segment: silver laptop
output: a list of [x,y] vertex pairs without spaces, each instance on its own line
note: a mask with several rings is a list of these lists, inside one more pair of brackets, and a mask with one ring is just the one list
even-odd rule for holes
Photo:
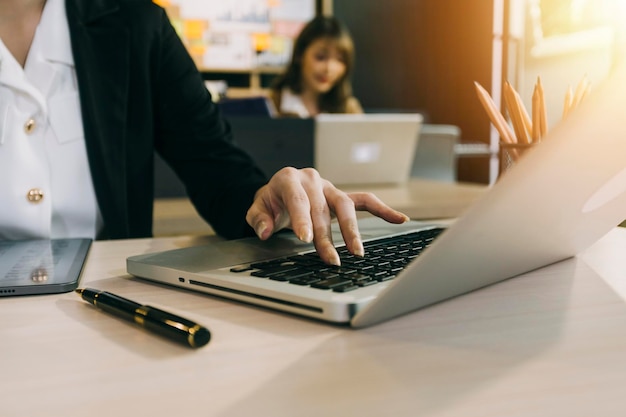
[[[358,282],[367,273],[357,268],[356,279],[347,288],[309,284],[304,279],[263,276],[264,260],[305,252],[312,247],[294,241],[288,233],[264,243],[254,239],[221,242],[211,245],[129,257],[127,263],[128,273],[155,281],[328,321],[359,327],[371,325],[573,256],[589,246],[626,218],[626,126],[622,115],[626,102],[626,72],[622,71],[609,83],[589,96],[564,122],[552,129],[542,143],[528,153],[461,217],[442,231],[435,225],[415,222],[394,226],[366,218],[361,231],[366,241],[390,233],[397,237],[382,245],[400,254],[409,248],[412,257],[406,256],[404,266],[390,258],[390,275],[375,278],[373,284]],[[403,235],[410,230],[432,229],[422,243],[405,243]],[[374,264],[378,247],[370,247],[364,260]],[[289,271],[289,260],[274,265],[276,272],[282,267]],[[321,276],[328,282],[336,271],[331,270]],[[354,264],[345,261],[342,269],[356,269]],[[304,253],[314,263],[316,256]]]
[[406,182],[409,178],[418,142],[422,118],[421,114],[384,114],[320,114],[315,119],[314,165],[321,175],[337,185],[360,184],[376,184],[385,183],[390,184]]

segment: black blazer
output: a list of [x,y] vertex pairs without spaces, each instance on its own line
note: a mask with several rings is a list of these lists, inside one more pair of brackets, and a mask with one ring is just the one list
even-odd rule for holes
[[252,234],[251,228],[245,223],[245,214],[253,200],[254,194],[267,180],[248,155],[233,145],[230,127],[220,115],[203,83],[202,78],[162,9],[148,0],[66,0],[72,50],[74,56],[88,158],[96,194],[104,223],[102,238],[127,238],[151,236],[154,192],[153,154],[155,150],[167,161],[185,184],[190,198],[201,216],[221,235],[231,238]]

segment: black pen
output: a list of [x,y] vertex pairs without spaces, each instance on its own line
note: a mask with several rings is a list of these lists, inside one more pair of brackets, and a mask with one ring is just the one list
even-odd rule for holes
[[148,330],[152,331],[165,337],[193,348],[200,348],[209,342],[211,335],[208,329],[194,322],[156,308],[138,303],[108,292],[89,288],[75,290],[83,299],[100,309],[114,315],[136,323]]

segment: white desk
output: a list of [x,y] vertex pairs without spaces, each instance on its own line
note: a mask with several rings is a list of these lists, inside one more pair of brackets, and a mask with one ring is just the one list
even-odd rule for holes
[[431,416],[522,417],[625,416],[626,403],[626,229],[615,229],[581,256],[358,332],[220,299],[130,279],[124,272],[126,255],[202,243],[205,238],[169,238],[96,242],[91,251],[82,284],[110,291],[187,316],[211,328],[213,339],[207,346],[196,351],[173,344],[95,309],[72,294],[0,299],[0,417],[147,416]]

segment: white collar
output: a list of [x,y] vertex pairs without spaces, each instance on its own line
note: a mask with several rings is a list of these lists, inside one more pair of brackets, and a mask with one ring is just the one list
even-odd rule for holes
[[72,54],[70,37],[65,4],[65,0],[47,0],[43,11],[41,20],[37,31],[43,35],[39,40],[41,43],[40,51],[43,58],[49,61],[74,66],[74,59]]
[[[40,49],[42,58],[48,61],[62,63],[68,65],[74,66],[74,61],[71,49],[71,43],[67,18],[65,4],[65,0],[47,0],[43,10],[40,22],[36,30],[37,33],[40,33],[38,42],[42,43]],[[9,58],[7,54],[11,53],[6,48],[0,48],[0,65]]]
[[291,114],[296,115],[302,118],[307,118],[311,117],[309,112],[299,95],[296,95],[292,90],[288,88],[284,88],[281,93],[281,97],[280,106],[279,112],[283,114]]

